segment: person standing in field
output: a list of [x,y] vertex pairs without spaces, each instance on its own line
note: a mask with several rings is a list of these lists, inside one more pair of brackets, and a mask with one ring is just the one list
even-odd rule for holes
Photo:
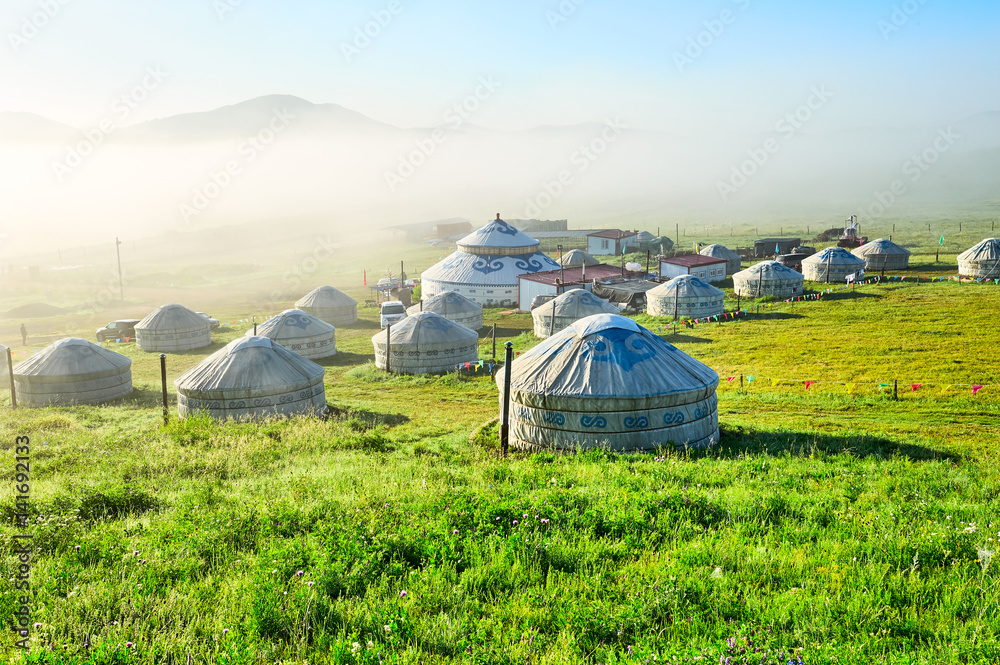
[[24,323],[22,323],[20,327],[20,333],[22,337],[22,345],[26,345],[27,333],[27,331]]

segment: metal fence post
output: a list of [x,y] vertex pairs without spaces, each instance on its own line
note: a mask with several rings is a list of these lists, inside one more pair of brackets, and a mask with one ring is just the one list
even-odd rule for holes
[[164,426],[168,425],[169,419],[168,396],[167,391],[166,358],[166,354],[162,353],[160,355],[161,385]]
[[511,369],[513,357],[513,343],[508,341],[505,345],[504,390],[503,395],[502,416],[500,428],[500,436],[501,452],[504,457],[507,456],[509,448],[509,407],[510,399]]

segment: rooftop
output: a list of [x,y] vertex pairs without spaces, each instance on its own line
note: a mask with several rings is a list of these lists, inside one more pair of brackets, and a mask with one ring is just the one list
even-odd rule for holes
[[666,263],[683,266],[688,268],[693,267],[721,264],[727,264],[727,259],[697,254],[660,259],[661,263]]
[[[583,283],[584,272],[581,267],[568,267],[561,270],[554,270],[522,274],[518,276],[518,280],[527,280],[551,285],[555,285],[558,278],[563,284]],[[621,267],[607,264],[599,264],[586,267],[585,274],[587,282],[595,279],[599,281],[606,280],[612,277],[621,277],[622,273]]]
[[616,229],[608,229],[610,230],[605,230],[593,232],[587,234],[588,237],[593,237],[615,239],[620,239],[628,237],[636,236],[638,232],[632,231],[624,231]]

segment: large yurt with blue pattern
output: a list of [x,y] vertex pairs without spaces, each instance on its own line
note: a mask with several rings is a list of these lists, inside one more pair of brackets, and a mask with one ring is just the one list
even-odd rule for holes
[[816,282],[831,283],[841,283],[846,282],[847,276],[854,274],[865,269],[866,263],[865,259],[856,256],[842,247],[829,247],[802,260],[802,269],[804,279]]
[[[719,441],[716,389],[719,381],[718,373],[624,316],[600,314],[580,319],[511,362],[510,444],[525,449],[568,449],[604,447],[617,451],[648,450],[663,446],[682,448],[708,447]],[[504,375],[501,370],[496,376],[502,412]]]
[[387,356],[389,372],[405,374],[434,374],[451,372],[460,364],[478,362],[478,333],[464,326],[433,312],[424,311],[405,318],[402,322],[391,326],[391,339],[387,328],[372,337],[375,355],[375,366],[385,371]]
[[676,318],[698,318],[720,314],[724,312],[724,292],[695,275],[680,275],[663,284],[652,289],[646,293],[646,311],[650,316]]
[[480,304],[453,291],[445,291],[426,299],[422,299],[421,302],[408,308],[407,313],[410,317],[422,311],[434,312],[454,322],[465,326],[473,330],[478,330],[483,327],[483,308]]
[[540,251],[540,242],[503,221],[497,214],[497,219],[458,241],[456,251],[421,274],[422,297],[429,298],[446,291],[454,291],[484,306],[517,306],[519,296],[518,275],[558,269],[561,265]]
[[582,288],[568,290],[553,299],[535,308],[531,312],[534,326],[534,334],[538,337],[543,339],[564,329],[575,321],[599,313],[616,314],[621,313],[618,307]]
[[298,414],[321,415],[326,409],[325,390],[323,382],[324,368],[309,359],[304,358],[266,337],[251,336],[238,338],[211,355],[176,379],[178,411],[181,418],[198,413],[205,413],[218,420],[232,419],[249,420]]
[[[297,309],[288,309],[257,326],[256,335],[266,337],[303,357],[312,359],[332,356],[336,354],[335,327],[318,318]],[[252,329],[247,331],[246,336],[251,337],[256,333]]]

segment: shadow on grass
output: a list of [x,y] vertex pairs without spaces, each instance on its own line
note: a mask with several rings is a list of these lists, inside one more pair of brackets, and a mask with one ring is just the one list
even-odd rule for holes
[[719,457],[735,457],[742,454],[766,454],[774,456],[788,455],[806,457],[818,454],[834,455],[845,454],[860,458],[874,457],[882,459],[903,458],[913,461],[950,461],[956,464],[962,460],[962,456],[921,446],[906,444],[880,437],[864,435],[854,436],[837,436],[819,433],[786,431],[767,431],[746,427],[721,425],[721,445],[703,452],[706,456]]
[[359,318],[357,321],[350,324],[341,324],[335,327],[340,328],[362,330],[381,330],[380,321]]
[[315,359],[313,361],[325,367],[337,367],[361,365],[374,362],[374,353],[366,354],[338,351],[336,355],[325,358]]
[[824,294],[822,300],[826,301],[833,300],[844,300],[863,299],[870,298],[879,299],[883,297],[881,294],[855,290],[846,290],[842,291],[838,291],[828,294]]
[[328,404],[328,411],[326,419],[350,420],[363,425],[368,429],[381,425],[392,427],[409,422],[410,418],[404,414],[384,413],[375,412],[365,409],[358,409]]
[[692,343],[712,343],[714,340],[694,336],[683,333],[679,334],[669,333],[664,333],[660,335],[664,341],[672,344],[683,343],[681,344]]
[[798,319],[804,318],[803,314],[787,312],[780,312],[768,311],[757,313],[750,310],[750,314],[745,318],[757,320],[775,320]]

